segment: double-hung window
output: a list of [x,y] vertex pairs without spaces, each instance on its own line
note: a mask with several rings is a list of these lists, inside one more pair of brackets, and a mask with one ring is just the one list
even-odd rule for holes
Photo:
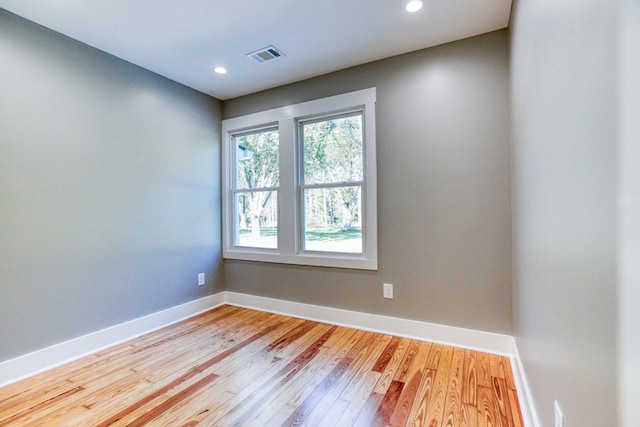
[[237,209],[234,214],[238,221],[233,228],[233,246],[240,247],[269,248],[277,249],[278,226],[279,147],[278,128],[268,128],[255,130],[234,135],[232,139],[236,155],[234,173],[232,196],[232,206]]
[[260,112],[223,121],[223,254],[225,258],[294,264],[365,269],[377,269],[377,233],[375,131],[375,88],[364,90]]

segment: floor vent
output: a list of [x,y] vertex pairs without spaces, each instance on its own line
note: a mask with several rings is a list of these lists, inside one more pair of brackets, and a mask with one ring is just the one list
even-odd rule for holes
[[285,55],[283,53],[273,46],[269,46],[264,48],[248,54],[246,56],[251,59],[259,63],[262,63]]

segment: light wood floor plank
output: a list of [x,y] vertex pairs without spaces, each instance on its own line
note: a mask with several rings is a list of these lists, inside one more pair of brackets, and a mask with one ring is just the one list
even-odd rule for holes
[[495,427],[499,426],[499,420],[496,416],[495,411],[492,389],[487,387],[478,386],[478,427]]
[[430,398],[426,417],[427,425],[442,425],[442,421],[447,394],[448,384],[451,370],[451,366],[454,348],[445,346],[441,353],[440,360],[438,364],[438,368],[434,382],[434,386],[432,394]]
[[486,353],[478,352],[477,351],[476,356],[477,385],[488,388],[492,387],[491,380],[491,372],[490,355]]
[[183,426],[305,426],[314,427],[387,426],[472,427],[523,426],[509,358],[436,344],[225,305],[202,314],[0,389],[0,427],[53,426]]
[[511,418],[513,422],[513,427],[523,427],[524,425],[516,391],[515,389],[509,389],[509,401],[512,415]]
[[461,397],[462,403],[477,406],[477,401],[476,395],[477,389],[477,382],[476,359],[476,351],[470,350],[465,350],[462,384],[462,393]]
[[425,371],[426,361],[431,348],[431,343],[415,341],[418,344],[416,353],[412,358],[412,362],[408,370],[398,377],[398,381],[404,382],[405,384],[398,403],[390,420],[391,425],[404,425],[409,418],[411,409],[413,404],[418,398],[423,375]]
[[443,420],[442,425],[448,427],[460,426],[460,416],[462,412],[462,392],[463,372],[465,351],[462,349],[454,348],[451,364],[447,391],[443,415]]

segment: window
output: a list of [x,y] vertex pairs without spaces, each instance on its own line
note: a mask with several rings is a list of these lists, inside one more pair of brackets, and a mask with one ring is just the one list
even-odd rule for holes
[[364,90],[247,115],[223,121],[223,185],[225,194],[223,201],[223,254],[225,258],[294,264],[365,269],[377,269],[376,163],[375,150],[375,88]]
[[362,253],[361,200],[363,182],[363,144],[362,111],[349,115],[332,117],[306,122],[300,122],[300,138],[302,155],[303,181],[301,186],[302,194],[301,200],[304,204],[303,215],[303,250],[345,253]]
[[236,210],[233,216],[238,220],[234,227],[234,234],[233,245],[238,247],[277,248],[278,220],[277,198],[279,177],[279,154],[278,133],[277,129],[266,129],[233,136],[236,153],[234,180],[232,180],[233,206]]

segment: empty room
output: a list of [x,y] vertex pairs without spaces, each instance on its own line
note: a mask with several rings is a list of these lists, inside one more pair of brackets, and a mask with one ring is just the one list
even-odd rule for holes
[[0,0],[0,426],[595,426],[639,427],[640,375],[640,133],[640,4],[635,0],[347,0],[234,2],[217,0],[156,1]]

